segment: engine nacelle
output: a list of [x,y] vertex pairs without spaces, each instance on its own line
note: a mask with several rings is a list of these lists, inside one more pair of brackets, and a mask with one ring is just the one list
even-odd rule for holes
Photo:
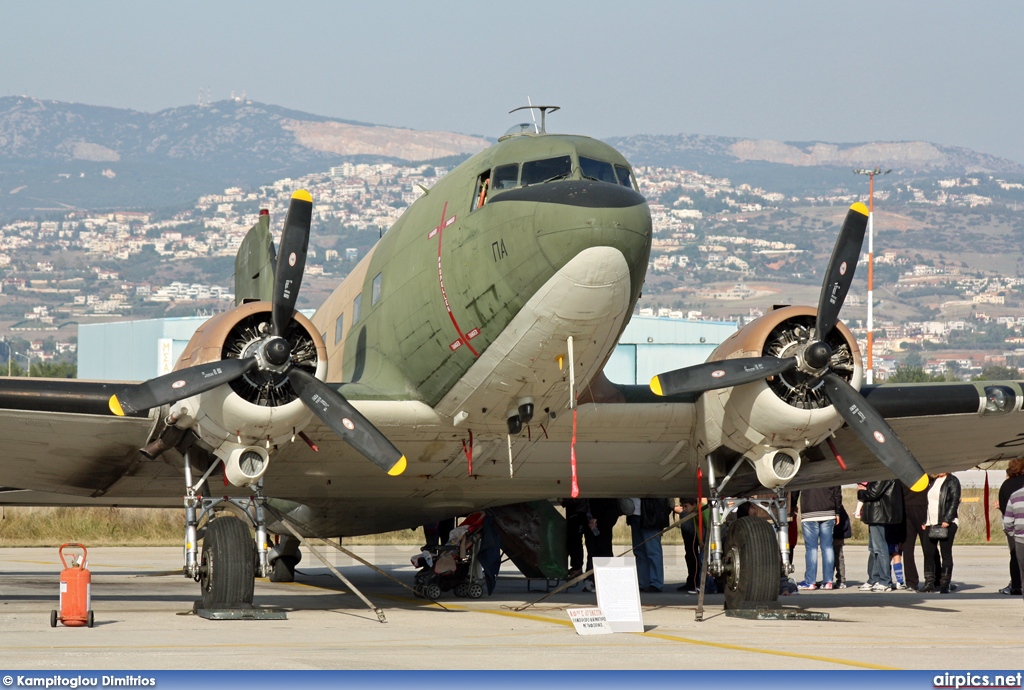
[[[297,396],[286,377],[257,369],[230,383],[171,405],[171,416],[176,426],[193,430],[204,446],[224,460],[228,479],[231,483],[242,486],[254,483],[267,469],[270,449],[289,441],[313,419],[313,414]],[[251,302],[211,318],[196,331],[176,365],[179,369],[230,358],[251,357],[266,335],[271,319],[272,305],[267,302]],[[296,311],[285,335],[292,347],[292,364],[303,368],[320,380],[325,380],[327,371],[326,347],[320,334],[305,316]],[[257,474],[257,459],[253,453],[262,457],[262,465]]]
[[[700,399],[699,415],[703,417],[708,453],[723,445],[751,459],[763,484],[770,486],[766,479],[779,486],[795,476],[796,469],[788,477],[776,476],[771,458],[779,452],[789,455],[822,442],[845,423],[823,392],[823,383],[798,371],[792,371],[749,384],[706,392]],[[816,310],[811,307],[785,307],[773,311],[751,323],[723,342],[708,360],[769,356],[784,358],[796,355],[814,325]],[[860,352],[855,339],[843,323],[839,323],[827,339],[832,350],[831,368],[859,390],[863,374]]]

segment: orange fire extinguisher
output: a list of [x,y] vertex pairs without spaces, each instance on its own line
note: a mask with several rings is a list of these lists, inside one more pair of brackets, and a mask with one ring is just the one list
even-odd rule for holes
[[[65,626],[74,627],[87,626],[91,628],[94,624],[93,612],[90,608],[91,602],[91,573],[86,567],[87,550],[84,545],[76,543],[64,543],[59,550],[59,555],[64,567],[60,579],[60,610],[51,610],[50,621],[51,627],[56,627],[58,619]],[[82,553],[80,558],[72,554],[70,566],[65,558],[64,549],[70,547],[81,549]]]

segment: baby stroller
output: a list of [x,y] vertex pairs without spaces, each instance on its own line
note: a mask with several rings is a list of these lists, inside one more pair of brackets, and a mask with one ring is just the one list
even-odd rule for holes
[[424,548],[421,553],[411,559],[413,566],[420,568],[415,577],[413,588],[417,596],[434,600],[439,598],[442,592],[453,591],[457,597],[481,598],[483,591],[484,576],[478,561],[478,553],[481,541],[484,513],[478,512],[470,515],[450,533],[448,542],[435,550]]

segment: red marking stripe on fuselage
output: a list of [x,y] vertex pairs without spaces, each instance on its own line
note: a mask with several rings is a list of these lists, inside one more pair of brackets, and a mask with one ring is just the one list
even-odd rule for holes
[[442,251],[443,229],[453,223],[457,217],[454,215],[450,218],[446,218],[447,202],[445,202],[442,212],[441,222],[428,236],[428,240],[436,231],[438,238],[437,263],[439,282],[442,296],[445,307],[453,325],[459,337],[457,341],[450,346],[453,351],[459,348],[456,343],[464,344],[475,357],[479,356],[478,352],[469,344],[469,339],[460,328],[450,306],[445,290],[442,267]]

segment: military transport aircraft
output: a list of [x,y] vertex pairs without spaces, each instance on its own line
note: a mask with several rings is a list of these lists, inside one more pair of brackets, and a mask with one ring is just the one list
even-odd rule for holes
[[[614,385],[601,373],[641,294],[651,248],[652,220],[627,160],[610,146],[588,137],[548,134],[543,127],[522,127],[460,165],[414,203],[309,319],[296,311],[314,203],[308,192],[295,191],[277,249],[265,214],[249,233],[236,259],[236,308],[213,317],[196,332],[171,374],[135,385],[68,380],[0,379],[0,503],[181,507],[184,495],[185,574],[200,581],[204,605],[251,603],[254,576],[294,568],[294,554],[268,547],[268,532],[284,534],[274,515],[286,515],[314,535],[347,536],[399,529],[491,507],[566,496],[709,496],[714,504],[711,571],[725,578],[727,607],[772,605],[787,554],[785,490],[897,476],[920,491],[929,472],[956,470],[1015,455],[1024,442],[1023,391],[1019,382],[863,386],[858,343],[838,318],[860,254],[868,210],[854,203],[841,229],[817,306],[780,307],[747,325],[723,343],[704,365],[664,373],[647,386]],[[756,494],[774,521],[733,516],[738,500]],[[248,511],[228,510],[227,493]]]

